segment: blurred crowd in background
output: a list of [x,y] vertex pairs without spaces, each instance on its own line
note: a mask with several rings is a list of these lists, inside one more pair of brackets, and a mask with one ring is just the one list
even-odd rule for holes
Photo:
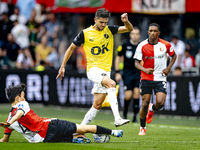
[[[58,70],[64,56],[66,49],[72,41],[75,36],[84,28],[88,27],[93,24],[94,15],[88,20],[86,21],[84,17],[76,17],[76,14],[71,20],[69,13],[67,18],[65,13],[65,21],[62,20],[62,14],[55,14],[50,7],[46,7],[45,4],[38,4],[34,1],[28,0],[18,0],[16,4],[14,5],[11,0],[4,2],[0,0],[0,69],[6,70],[7,69],[27,69],[39,71],[42,71],[50,69],[54,70]],[[178,36],[174,35],[169,39],[178,57],[176,62],[172,69],[172,75],[181,76],[184,70],[195,68],[195,72],[198,72],[200,67],[200,49],[195,51],[199,53],[193,52],[191,56],[191,45],[188,44],[182,41]],[[76,69],[81,73],[85,72],[87,63],[84,51],[82,46],[77,48],[75,52],[70,59],[68,63],[68,69]],[[76,25],[76,27],[70,27],[66,21],[75,23],[70,25],[72,26]],[[114,22],[111,18],[111,22],[117,23]],[[69,38],[66,39],[67,35]],[[66,30],[68,30],[66,35]],[[120,39],[122,43],[123,40]]]
[[42,71],[46,69],[58,69],[63,56],[63,51],[59,53],[59,49],[66,49],[62,47],[63,44],[59,41],[61,34],[62,27],[61,23],[57,18],[56,14],[52,13],[51,8],[48,8],[44,5],[37,4],[33,1],[26,6],[26,1],[21,0],[17,1],[16,5],[12,4],[12,0],[8,0],[7,3],[1,1],[0,18],[0,69],[33,69],[37,71]]

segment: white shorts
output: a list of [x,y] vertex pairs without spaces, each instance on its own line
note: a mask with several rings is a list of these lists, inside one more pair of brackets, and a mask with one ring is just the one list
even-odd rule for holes
[[104,77],[104,76],[108,75],[106,76],[110,77],[110,72],[105,71],[97,67],[94,67],[90,69],[87,73],[87,75],[88,79],[92,81],[93,83],[94,81],[94,86],[92,90],[91,94],[98,93],[107,93],[107,88],[103,86],[102,85],[101,83]]

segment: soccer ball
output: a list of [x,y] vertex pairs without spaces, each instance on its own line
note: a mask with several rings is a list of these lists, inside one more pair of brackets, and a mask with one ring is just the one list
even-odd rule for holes
[[99,143],[108,143],[110,139],[110,135],[100,134],[93,134],[93,136],[94,142]]

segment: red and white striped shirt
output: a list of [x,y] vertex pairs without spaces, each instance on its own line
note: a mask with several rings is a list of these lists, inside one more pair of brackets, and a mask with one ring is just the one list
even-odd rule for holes
[[12,124],[11,123],[10,127],[6,128],[4,134],[10,133],[14,130],[15,130],[20,133],[30,142],[34,143],[38,142],[42,142],[46,136],[47,131],[49,123],[50,123],[51,119],[47,118],[43,118],[39,116],[31,109],[30,108],[28,102],[24,101],[22,101],[13,106],[6,121],[7,121],[11,120],[14,115],[15,117],[16,111],[20,109],[20,110],[24,111],[24,115],[19,119]]
[[136,59],[140,61],[143,60],[144,64],[143,65],[144,68],[153,68],[154,70],[153,74],[146,74],[145,72],[141,71],[141,80],[160,81],[166,81],[166,76],[165,78],[162,74],[162,72],[167,66],[167,53],[169,56],[173,56],[174,54],[174,50],[169,42],[159,38],[159,40],[157,44],[153,45],[149,44],[148,39],[145,40],[139,44],[136,50],[136,52],[134,56],[134,59]]

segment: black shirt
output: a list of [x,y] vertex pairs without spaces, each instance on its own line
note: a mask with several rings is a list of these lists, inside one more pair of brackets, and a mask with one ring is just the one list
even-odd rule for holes
[[8,32],[9,34],[13,26],[11,21],[9,20],[5,21],[1,20],[0,23],[0,40],[5,41],[7,41],[7,38]]
[[15,43],[6,42],[6,43],[2,45],[2,49],[6,49],[7,51],[7,55],[10,60],[15,61],[16,61],[18,54],[18,50],[20,49],[19,45],[18,45]]
[[133,72],[140,72],[135,66],[135,61],[133,57],[135,53],[136,49],[138,45],[139,44],[135,45],[131,44],[130,41],[131,40],[129,40],[125,41],[122,45],[123,46],[119,46],[117,50],[118,50],[118,56],[124,56],[124,69],[130,69],[135,71]]

